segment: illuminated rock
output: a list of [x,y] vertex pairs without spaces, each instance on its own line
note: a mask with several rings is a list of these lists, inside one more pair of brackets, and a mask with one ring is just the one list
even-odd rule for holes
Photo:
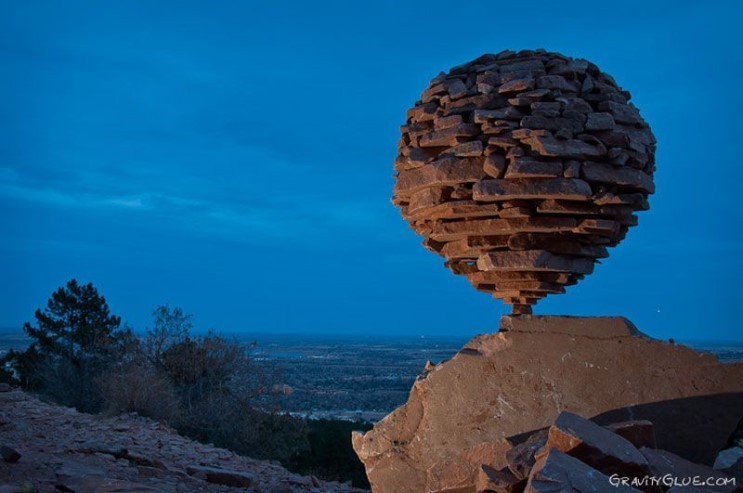
[[[594,261],[607,256],[606,247],[617,245],[637,222],[634,212],[647,209],[647,195],[654,193],[655,138],[635,107],[629,101],[631,96],[592,63],[539,50],[484,55],[435,78],[407,114],[395,164],[397,172],[393,201],[414,230],[425,237],[425,247],[447,258],[447,267],[457,274],[466,275],[475,287],[511,304],[515,313],[531,313],[531,305],[548,293],[560,293],[592,270]],[[495,270],[514,272],[507,282],[474,275]],[[548,290],[534,290],[531,282],[519,287],[518,281],[540,281],[550,285]],[[557,280],[551,275],[556,272],[566,274]]]

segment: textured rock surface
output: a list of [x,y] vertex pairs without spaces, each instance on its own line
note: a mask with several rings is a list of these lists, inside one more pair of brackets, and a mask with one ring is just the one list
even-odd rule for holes
[[[365,465],[374,491],[381,493],[425,492],[428,471],[437,464],[463,461],[462,451],[507,438],[517,441],[526,432],[549,426],[563,410],[595,418],[601,424],[646,418],[653,422],[659,446],[692,461],[711,464],[737,422],[743,405],[743,364],[720,364],[713,355],[698,353],[686,347],[649,339],[624,318],[533,317],[503,317],[502,324],[507,331],[476,337],[450,360],[430,368],[418,377],[411,391],[408,402],[390,414],[365,435],[354,434],[354,448]],[[498,470],[508,465],[505,452],[501,464],[487,464]]]
[[663,450],[656,450],[648,448],[642,448],[640,451],[646,458],[649,464],[650,470],[655,477],[660,477],[669,476],[675,478],[699,478],[703,480],[712,479],[711,484],[703,486],[714,491],[733,491],[737,489],[733,485],[722,483],[715,483],[714,479],[726,479],[730,477],[726,474],[713,468],[686,460],[670,452]]
[[207,492],[236,492],[240,491],[270,493],[313,492],[359,492],[364,491],[337,483],[319,481],[315,478],[296,475],[275,464],[239,456],[229,451],[195,442],[180,436],[168,427],[135,415],[124,415],[112,418],[82,414],[72,409],[45,404],[33,397],[20,391],[0,392],[0,441],[21,453],[16,463],[0,462],[0,490],[16,491],[22,485],[33,485],[37,493],[72,491],[77,493],[150,492],[174,493]]
[[646,458],[637,450],[633,444],[620,436],[594,423],[569,412],[564,412],[559,415],[554,424],[550,427],[546,447],[559,450],[579,459],[584,463],[606,474],[618,474],[626,471],[633,476],[641,476],[650,472]]
[[[530,306],[549,293],[560,293],[592,271],[595,260],[607,256],[606,247],[616,245],[637,221],[634,212],[648,209],[647,196],[653,192],[655,137],[630,101],[630,94],[618,87],[613,79],[589,62],[539,50],[484,55],[435,78],[407,114],[395,163],[397,174],[393,200],[413,229],[425,237],[425,247],[446,257],[446,265],[456,274],[465,275],[474,286],[514,306],[514,312],[530,313]],[[470,247],[448,246],[465,240]]]
[[527,493],[571,492],[576,493],[604,493],[617,492],[626,493],[635,492],[639,493],[639,490],[623,485],[613,486],[609,477],[583,463],[579,460],[558,450],[554,449],[548,451],[535,465],[531,472],[525,491]]
[[548,430],[541,430],[534,433],[521,443],[516,445],[506,453],[506,459],[509,469],[517,478],[524,479],[528,477],[529,472],[536,462],[536,453],[543,448],[546,444],[548,436]]

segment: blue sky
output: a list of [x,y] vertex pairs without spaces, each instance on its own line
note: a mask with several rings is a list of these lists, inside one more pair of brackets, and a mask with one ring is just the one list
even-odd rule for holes
[[587,280],[537,305],[535,314],[625,315],[651,336],[684,339],[743,340],[740,191],[743,175],[740,154],[743,66],[740,2],[531,2],[527,5],[490,2],[151,2],[2,2],[0,6],[0,173],[0,326],[18,326],[70,277],[95,283],[114,311],[138,329],[144,329],[156,304],[170,303],[194,314],[197,325],[232,332],[465,335],[494,330],[507,308],[444,269],[440,258],[425,251],[389,201],[398,128],[408,108],[437,73],[486,53],[508,49],[543,48],[594,61],[628,90],[658,139],[656,194],[636,227]]

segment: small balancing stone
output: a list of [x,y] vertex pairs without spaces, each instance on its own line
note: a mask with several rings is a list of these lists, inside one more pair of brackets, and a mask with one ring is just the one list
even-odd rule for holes
[[424,247],[443,256],[447,267],[456,274],[466,276],[476,289],[487,292],[511,306],[514,314],[529,314],[534,303],[552,293],[562,293],[592,271],[597,260],[608,256],[607,248],[617,245],[637,222],[635,212],[648,209],[648,195],[654,193],[655,139],[649,127],[629,100],[631,95],[591,62],[541,50],[488,54],[436,76],[413,107],[408,110],[395,161],[396,178],[392,200],[412,229],[424,237]]

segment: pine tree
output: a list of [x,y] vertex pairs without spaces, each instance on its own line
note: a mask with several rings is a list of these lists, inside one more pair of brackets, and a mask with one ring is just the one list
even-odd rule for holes
[[45,310],[36,309],[35,316],[37,324],[36,328],[27,321],[24,325],[24,330],[35,342],[42,353],[56,354],[75,361],[87,356],[104,356],[118,348],[119,339],[120,317],[112,315],[105,299],[92,284],[81,285],[74,279],[68,282],[64,288],[60,287],[49,299]]
[[12,354],[10,360],[23,386],[46,394],[63,404],[74,406],[83,411],[98,410],[100,399],[94,381],[103,371],[120,360],[136,341],[129,329],[122,329],[120,317],[112,315],[105,299],[91,283],[81,285],[74,279],[53,293],[44,310],[37,309],[35,313],[36,325],[26,322],[22,328],[34,340],[26,351]]

